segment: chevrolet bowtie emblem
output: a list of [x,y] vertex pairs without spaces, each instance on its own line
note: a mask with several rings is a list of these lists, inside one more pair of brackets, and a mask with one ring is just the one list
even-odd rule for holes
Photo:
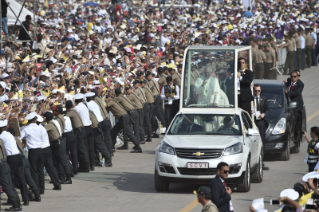
[[197,152],[192,154],[196,156],[201,156],[205,154],[206,153]]

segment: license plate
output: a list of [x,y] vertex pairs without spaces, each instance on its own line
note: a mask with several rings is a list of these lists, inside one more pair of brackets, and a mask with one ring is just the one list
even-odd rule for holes
[[209,167],[209,163],[196,163],[191,162],[187,163],[187,168],[193,169],[191,168],[202,169],[208,169]]

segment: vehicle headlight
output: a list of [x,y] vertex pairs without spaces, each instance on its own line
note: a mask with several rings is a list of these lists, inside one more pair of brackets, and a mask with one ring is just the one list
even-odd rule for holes
[[277,135],[277,134],[281,134],[285,133],[286,127],[286,120],[285,118],[281,118],[277,123],[272,132],[272,134]]
[[224,154],[222,155],[226,156],[231,155],[238,154],[243,152],[243,147],[242,143],[238,142],[240,143],[237,143],[229,147],[224,150]]
[[162,141],[160,145],[159,151],[167,154],[175,155],[175,152],[174,148],[169,145],[164,141]]

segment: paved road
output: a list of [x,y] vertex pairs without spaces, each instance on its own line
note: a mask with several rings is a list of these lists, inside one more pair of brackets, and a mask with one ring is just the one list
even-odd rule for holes
[[[154,139],[153,142],[143,145],[143,154],[130,154],[129,151],[117,151],[113,161],[113,168],[96,168],[96,171],[89,173],[82,173],[73,178],[73,185],[63,185],[62,191],[52,191],[53,185],[49,183],[49,178],[46,182],[46,190],[41,203],[31,202],[29,206],[23,207],[23,211],[28,212],[40,211],[45,212],[58,211],[62,211],[66,212],[75,210],[79,212],[111,211],[180,211],[189,204],[187,208],[192,211],[201,211],[201,205],[190,204],[196,198],[191,192],[198,187],[197,185],[171,184],[169,192],[161,193],[156,192],[154,188],[154,150],[159,142],[159,139]],[[302,162],[306,151],[306,144],[302,143],[300,154],[293,154],[288,162],[277,161],[273,158],[272,161],[266,161],[266,166],[270,167],[270,170],[264,172],[264,181],[260,184],[252,184],[250,193],[233,193],[232,198],[235,211],[247,211],[252,200],[256,198],[264,197],[266,209],[275,209],[269,205],[269,200],[278,197],[281,190],[285,188],[289,188],[293,187],[294,183],[300,181],[302,177],[307,170],[307,165]],[[318,109],[318,97],[317,80],[319,77],[319,72],[318,68],[313,68],[302,72],[301,78],[306,85],[303,94],[307,111],[307,116],[311,118],[311,115],[316,113]],[[308,131],[311,126],[318,125],[319,115],[308,121]],[[282,80],[288,76],[280,77]]]

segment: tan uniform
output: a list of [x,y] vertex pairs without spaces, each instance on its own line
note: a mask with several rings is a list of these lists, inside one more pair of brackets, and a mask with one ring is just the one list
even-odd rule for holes
[[152,78],[149,82],[148,80],[147,86],[149,87],[152,92],[153,96],[156,96],[160,94],[159,84],[156,80]]
[[66,113],[66,117],[67,116],[71,119],[72,127],[73,129],[77,129],[78,128],[83,127],[82,119],[81,119],[79,114],[73,109],[72,109]]
[[294,52],[296,48],[296,42],[295,38],[293,38],[291,39],[292,43],[292,48]]
[[299,36],[295,38],[296,44],[296,48],[298,48],[296,49],[301,48],[301,40]]
[[63,133],[65,129],[65,121],[64,117],[60,114],[56,117],[56,119],[60,125],[61,129],[62,134]]
[[53,120],[49,121],[47,125],[44,126],[47,131],[47,132],[49,136],[49,140],[50,142],[52,141],[56,141],[59,137],[60,139],[60,135],[57,127],[52,121]]
[[298,36],[295,38],[296,42],[296,50],[297,66],[300,71],[301,69],[301,40],[299,36]]
[[285,60],[284,74],[288,74],[288,70],[289,68],[289,73],[293,72],[295,69],[294,65],[295,61],[295,50],[294,45],[295,45],[293,40],[288,40],[288,42],[283,46],[287,47],[288,52],[287,53],[286,62]]
[[255,71],[254,78],[257,79],[263,79],[264,77],[265,68],[264,67],[264,61],[267,59],[265,54],[261,49],[257,49],[259,50],[256,50],[255,57],[255,69],[254,73]]
[[266,59],[266,63],[273,63],[273,59],[275,58],[275,53],[274,52],[270,50],[271,51],[265,51]]
[[200,73],[196,70],[195,70],[191,72],[191,79],[190,83],[191,85],[195,85],[195,83],[200,76]]
[[101,98],[97,97],[94,98],[94,102],[96,102],[96,104],[100,107],[102,118],[103,116],[103,121],[104,119],[109,117],[107,112],[104,106],[104,104]]
[[167,80],[166,82],[167,75],[164,74],[163,73],[158,81],[158,84],[162,87],[166,85],[167,85]]
[[263,62],[267,59],[265,54],[262,50],[258,49],[256,52],[256,56],[255,60],[256,58],[256,63],[265,63]]
[[126,111],[128,112],[136,108],[134,106],[133,104],[128,98],[123,96],[124,95],[121,95],[119,96],[115,98],[114,97],[114,101],[115,101],[121,104]]
[[308,46],[312,46],[313,40],[312,36],[308,33],[305,38],[305,45]]
[[216,205],[209,200],[203,207],[202,212],[218,212],[218,209]]
[[133,91],[143,103],[143,104],[147,101],[144,90],[140,87],[137,88]]
[[181,76],[175,72],[172,76],[173,84],[178,85],[180,88],[181,84]]
[[309,69],[312,65],[312,53],[313,47],[312,49],[313,40],[312,36],[308,33],[305,37],[305,46],[306,62],[307,66]]
[[92,123],[91,127],[92,125],[92,128],[96,129],[94,128],[98,128],[99,124],[99,123],[93,111],[89,110],[89,116]]
[[154,103],[154,98],[151,91],[148,87],[145,86],[143,89],[144,89],[144,91],[146,98],[147,103]]
[[113,100],[111,100],[107,102],[106,107],[109,111],[110,110],[115,117],[116,118],[118,119],[119,118],[126,114],[127,114],[126,110],[117,102]]
[[143,107],[143,103],[142,100],[139,99],[137,95],[133,92],[131,94],[126,96],[133,104],[135,107],[135,108],[140,109],[144,108]]
[[4,143],[2,139],[0,139],[0,160],[5,159],[6,155],[5,157],[5,148]]

